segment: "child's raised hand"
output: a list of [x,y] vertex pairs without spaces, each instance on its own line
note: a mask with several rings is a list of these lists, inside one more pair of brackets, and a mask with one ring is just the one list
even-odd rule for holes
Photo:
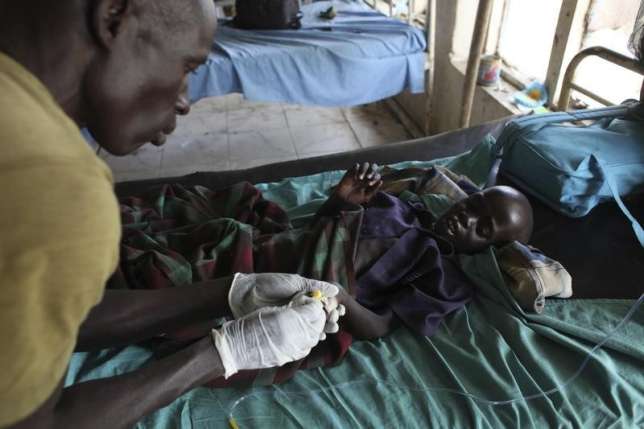
[[369,202],[370,200],[380,188],[383,183],[376,164],[371,164],[366,162],[362,164],[357,164],[346,173],[336,188],[335,191],[336,196],[349,203],[356,204],[364,204]]

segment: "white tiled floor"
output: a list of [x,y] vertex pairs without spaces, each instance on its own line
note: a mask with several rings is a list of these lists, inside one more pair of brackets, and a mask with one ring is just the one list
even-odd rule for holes
[[248,168],[271,163],[305,158],[405,140],[411,138],[406,130],[381,103],[351,108],[326,108],[250,102],[244,101],[239,94],[202,100],[193,106],[190,115],[179,120],[177,129],[161,149],[147,144],[134,154],[124,157],[116,157],[103,153],[103,157],[113,170],[117,182],[150,178],[179,176],[197,171],[217,171]]

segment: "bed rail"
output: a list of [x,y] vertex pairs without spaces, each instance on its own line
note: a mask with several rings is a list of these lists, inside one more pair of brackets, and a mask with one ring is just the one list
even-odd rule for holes
[[637,73],[644,76],[644,65],[640,64],[637,60],[603,47],[590,47],[579,52],[571,61],[566,70],[563,81],[561,93],[557,107],[557,110],[562,111],[568,110],[572,90],[574,90],[604,105],[609,106],[615,104],[587,89],[576,84],[573,81],[576,71],[580,63],[585,59],[592,56],[597,57]]

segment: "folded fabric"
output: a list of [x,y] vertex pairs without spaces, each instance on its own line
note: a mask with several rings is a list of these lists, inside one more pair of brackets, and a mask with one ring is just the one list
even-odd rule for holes
[[572,296],[572,277],[559,262],[548,257],[535,248],[515,241],[503,247],[497,251],[497,256],[501,270],[506,276],[507,283],[518,304],[526,311],[542,313],[544,309],[546,297],[568,298]]

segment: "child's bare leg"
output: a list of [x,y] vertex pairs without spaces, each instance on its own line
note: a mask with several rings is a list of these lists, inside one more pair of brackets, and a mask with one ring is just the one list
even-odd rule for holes
[[341,210],[349,207],[353,205],[362,205],[368,203],[382,185],[381,177],[377,170],[377,164],[363,163],[362,165],[357,164],[352,168],[348,170],[322,207],[318,211],[318,216],[328,216],[336,214]]

